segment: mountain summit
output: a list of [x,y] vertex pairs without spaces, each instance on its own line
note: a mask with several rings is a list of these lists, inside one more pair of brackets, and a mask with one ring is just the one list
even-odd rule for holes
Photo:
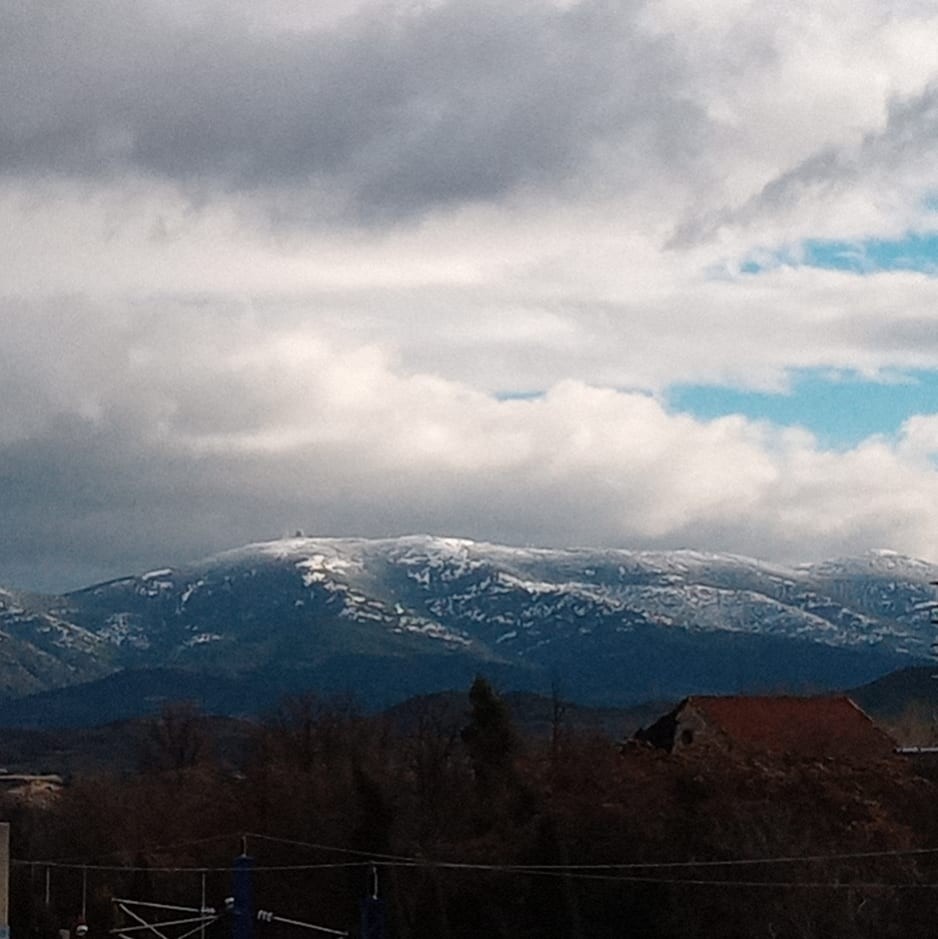
[[517,689],[543,690],[558,684],[566,696],[590,703],[619,704],[692,692],[846,687],[928,658],[933,637],[930,617],[938,566],[885,551],[792,568],[732,555],[682,551],[518,548],[451,538],[412,536],[391,539],[293,538],[249,545],[193,563],[146,572],[54,597],[0,591],[0,693],[9,698],[98,679],[123,670],[172,669],[203,676],[213,675],[276,691],[313,687],[328,691],[352,691],[368,703],[385,704],[414,693],[463,686],[480,670]]

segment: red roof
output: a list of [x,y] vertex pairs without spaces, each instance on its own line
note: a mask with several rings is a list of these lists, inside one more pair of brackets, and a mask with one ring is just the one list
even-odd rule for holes
[[895,744],[869,717],[846,696],[797,697],[793,696],[692,696],[685,701],[681,708],[691,706],[701,713],[709,725],[722,731],[734,742],[750,748],[766,751],[788,752],[806,756],[834,756],[864,758],[884,757],[893,753]]

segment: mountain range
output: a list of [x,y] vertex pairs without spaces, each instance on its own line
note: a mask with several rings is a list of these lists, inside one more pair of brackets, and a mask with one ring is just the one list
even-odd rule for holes
[[255,713],[289,692],[352,693],[366,706],[387,706],[412,695],[466,686],[480,672],[505,689],[559,692],[583,704],[618,706],[696,692],[811,690],[853,687],[896,669],[929,661],[935,628],[931,621],[938,566],[883,550],[847,559],[789,567],[732,555],[681,551],[522,548],[427,536],[380,539],[298,537],[246,546],[192,563],[141,573],[53,597],[0,589],[0,723],[42,723],[43,715],[76,713],[83,701],[99,701],[106,720],[141,712],[168,698],[189,698],[224,713]]

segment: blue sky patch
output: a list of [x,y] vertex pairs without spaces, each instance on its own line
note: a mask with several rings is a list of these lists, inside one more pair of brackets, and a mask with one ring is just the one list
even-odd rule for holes
[[836,240],[809,239],[803,242],[797,251],[781,251],[749,257],[740,264],[739,271],[744,274],[757,274],[781,265],[799,267],[810,267],[864,274],[888,271],[913,271],[933,275],[938,274],[938,232],[923,234],[909,234],[900,240],[870,239],[856,242]]
[[883,240],[875,239],[857,243],[830,241],[807,241],[804,246],[805,255],[803,263],[809,266],[863,273],[878,271],[905,270],[934,274],[938,271],[938,232],[925,235],[909,235],[900,240]]
[[738,413],[750,419],[767,420],[779,425],[804,427],[814,433],[823,447],[846,450],[873,434],[895,435],[905,419],[914,414],[938,413],[938,371],[920,371],[905,373],[891,381],[874,381],[849,373],[832,374],[824,370],[806,370],[795,373],[788,393],[753,392],[712,385],[676,385],[669,389],[666,399],[671,410],[689,413],[698,418],[707,420]]

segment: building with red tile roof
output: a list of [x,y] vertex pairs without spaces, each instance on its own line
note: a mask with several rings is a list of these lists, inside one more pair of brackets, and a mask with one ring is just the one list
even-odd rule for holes
[[895,743],[847,695],[802,697],[792,696],[693,696],[686,698],[673,710],[648,727],[637,731],[635,738],[671,752],[693,746],[730,747],[750,752],[786,754],[809,758],[836,758],[856,760],[884,759],[895,754]]

